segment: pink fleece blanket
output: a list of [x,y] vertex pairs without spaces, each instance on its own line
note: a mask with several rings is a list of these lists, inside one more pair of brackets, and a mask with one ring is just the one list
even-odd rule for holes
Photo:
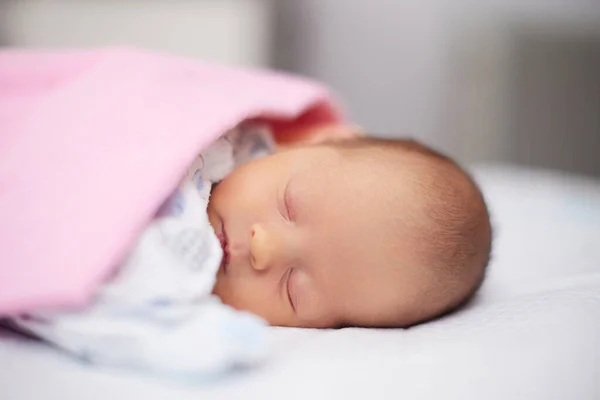
[[225,131],[247,118],[259,117],[316,122],[335,121],[339,116],[326,90],[313,82],[279,74],[212,66],[180,58],[125,49],[109,49],[89,52],[34,52],[12,51],[0,52],[0,316],[36,309],[83,306],[93,295],[95,290],[114,270],[163,199],[168,195],[197,153]]

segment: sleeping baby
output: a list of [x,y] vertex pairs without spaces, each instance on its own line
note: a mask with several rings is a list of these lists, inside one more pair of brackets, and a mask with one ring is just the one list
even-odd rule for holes
[[481,284],[490,253],[491,233],[489,217],[482,195],[470,177],[452,160],[414,141],[366,138],[344,125],[304,127],[291,131],[256,122],[247,122],[226,133],[196,158],[176,189],[163,204],[111,278],[100,288],[91,304],[82,310],[40,311],[12,319],[18,327],[44,339],[88,362],[173,373],[198,373],[215,372],[260,361],[268,353],[266,325],[324,328],[351,326],[374,327],[405,327],[436,318],[456,309],[469,300]]
[[348,326],[381,327],[405,327],[433,319],[458,308],[472,297],[482,283],[491,248],[491,230],[488,212],[481,193],[471,178],[452,160],[414,141],[359,137],[350,126],[313,127],[311,131],[296,135],[313,139],[249,162],[237,168],[213,189],[208,207],[209,220],[221,243],[224,253],[214,291],[226,304],[261,316],[273,325],[322,328]]

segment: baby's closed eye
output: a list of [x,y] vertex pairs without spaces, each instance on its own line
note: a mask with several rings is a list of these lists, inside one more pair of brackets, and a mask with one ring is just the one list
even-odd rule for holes
[[295,222],[295,216],[293,211],[292,200],[289,188],[291,182],[288,180],[281,195],[281,212],[283,217],[289,222]]
[[289,301],[291,306],[295,313],[296,311],[297,313],[297,304],[298,300],[297,293],[298,293],[294,286],[293,281],[294,273],[295,269],[291,267],[289,274],[286,287]]
[[295,294],[292,282],[292,275],[294,271],[294,268],[290,268],[285,271],[280,282],[280,288],[282,292],[282,299],[288,303],[294,313],[296,312],[296,307],[294,299],[295,299]]

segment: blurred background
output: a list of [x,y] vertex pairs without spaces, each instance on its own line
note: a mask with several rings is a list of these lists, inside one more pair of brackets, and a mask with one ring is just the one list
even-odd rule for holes
[[370,132],[378,135],[415,137],[468,163],[497,162],[538,166],[600,176],[600,0],[197,0],[0,0],[0,46],[70,48],[112,45],[132,45],[235,65],[283,69],[325,81],[342,98],[352,118]]

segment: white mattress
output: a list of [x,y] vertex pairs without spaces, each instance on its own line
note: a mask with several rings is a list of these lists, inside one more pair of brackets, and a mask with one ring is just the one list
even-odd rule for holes
[[480,295],[467,309],[438,321],[408,330],[369,330],[365,329],[313,330],[272,329],[274,355],[266,365],[251,371],[242,371],[230,377],[186,383],[100,369],[80,364],[44,345],[4,333],[0,335],[0,398],[10,400],[56,399],[66,400],[135,399],[155,400],[242,399],[363,399],[367,398],[422,399],[600,399],[600,182],[542,172],[496,168],[483,170],[478,173],[492,209],[496,235],[494,257],[487,280]]

